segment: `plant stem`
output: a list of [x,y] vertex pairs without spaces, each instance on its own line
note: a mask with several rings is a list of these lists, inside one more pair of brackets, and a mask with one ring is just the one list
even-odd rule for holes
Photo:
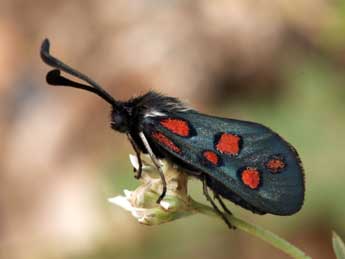
[[[262,228],[244,221],[243,220],[227,214],[226,216],[229,220],[232,225],[241,230],[257,237],[265,241],[280,250],[289,255],[293,258],[306,259],[312,259],[308,256],[302,251],[285,240],[281,238],[275,234]],[[191,207],[200,213],[210,216],[216,217],[220,218],[218,214],[214,210],[214,209],[210,207],[197,202],[191,199]]]

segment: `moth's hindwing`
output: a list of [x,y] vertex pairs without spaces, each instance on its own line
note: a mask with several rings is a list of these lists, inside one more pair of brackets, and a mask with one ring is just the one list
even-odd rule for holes
[[150,143],[175,161],[180,161],[183,166],[188,166],[208,175],[212,182],[210,186],[216,192],[233,201],[234,194],[256,209],[260,212],[281,215],[290,215],[296,212],[301,208],[304,198],[304,177],[302,165],[295,149],[279,136],[267,127],[255,123],[209,116],[193,111],[188,111],[156,117],[146,117],[144,121],[144,132]]

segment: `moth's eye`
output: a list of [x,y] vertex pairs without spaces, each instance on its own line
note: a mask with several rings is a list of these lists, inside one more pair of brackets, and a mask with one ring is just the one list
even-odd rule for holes
[[112,116],[111,126],[114,130],[122,132],[126,132],[128,130],[127,119],[125,114],[124,113],[114,112],[113,111]]

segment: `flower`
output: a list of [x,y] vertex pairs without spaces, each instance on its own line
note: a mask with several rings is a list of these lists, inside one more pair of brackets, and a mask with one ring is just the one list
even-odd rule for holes
[[[198,212],[192,205],[194,203],[187,192],[188,175],[184,173],[175,165],[165,160],[160,160],[167,183],[167,193],[163,200],[158,205],[156,202],[162,191],[162,185],[159,173],[149,156],[146,155],[142,157],[143,168],[142,166],[142,174],[139,187],[135,191],[124,190],[124,195],[107,199],[112,203],[115,204],[130,212],[138,221],[140,223],[148,225],[156,225],[172,221],[179,218],[191,215]],[[137,157],[133,155],[130,155],[130,162],[137,171],[139,166]]]

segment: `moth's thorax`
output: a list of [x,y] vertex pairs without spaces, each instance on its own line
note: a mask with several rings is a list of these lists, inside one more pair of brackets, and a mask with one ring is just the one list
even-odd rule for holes
[[114,108],[111,114],[111,127],[115,130],[124,133],[134,132],[138,132],[142,130],[143,122],[146,117],[158,117],[165,116],[168,114],[190,110],[191,109],[187,107],[176,98],[168,97],[159,94],[151,91],[145,94],[131,99],[125,102],[121,102],[116,108]]

